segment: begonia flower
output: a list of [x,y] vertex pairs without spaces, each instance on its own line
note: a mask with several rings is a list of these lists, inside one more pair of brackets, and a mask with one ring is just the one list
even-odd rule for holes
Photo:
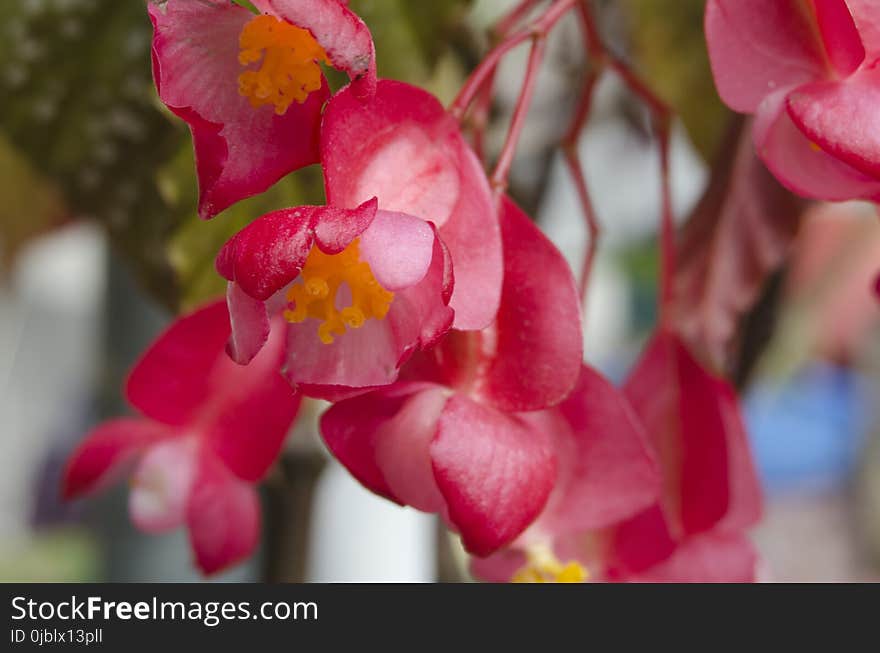
[[361,102],[353,89],[346,89],[337,94],[328,105],[323,120],[321,135],[321,155],[328,203],[333,206],[352,208],[374,197],[378,199],[380,209],[408,214],[432,222],[451,255],[456,281],[450,305],[455,311],[455,329],[480,330],[493,322],[499,305],[503,271],[501,239],[492,193],[482,165],[463,137],[458,123],[430,93],[398,81],[380,80],[374,97],[368,102]]
[[134,467],[128,506],[133,523],[146,532],[158,533],[186,525],[197,565],[205,573],[215,573],[250,555],[258,544],[260,529],[260,506],[255,486],[278,455],[284,439],[298,411],[300,398],[277,372],[283,344],[280,337],[271,341],[247,368],[230,361],[224,350],[231,331],[226,306],[220,301],[176,321],[145,353],[129,377],[125,391],[129,402],[142,415],[108,420],[93,430],[67,461],[62,493],[68,499],[99,491]]
[[369,97],[376,84],[374,43],[366,25],[340,0],[251,0],[259,15],[229,0],[149,0],[148,9],[155,30],[152,49],[154,78],[161,100],[191,126],[200,188],[199,213],[206,220],[244,198],[261,193],[290,172],[319,161],[319,132],[322,109],[330,93],[320,65],[326,63],[348,74],[352,78],[351,93],[359,98]]
[[[639,425],[643,425],[660,465],[663,486],[659,499],[623,520],[592,527],[580,522],[590,511],[578,502],[562,503],[562,509],[548,510],[533,527],[541,537],[528,539],[485,560],[473,560],[472,568],[476,576],[491,581],[569,582],[582,580],[635,582],[755,582],[760,560],[744,532],[760,518],[760,492],[734,390],[728,384],[710,374],[696,361],[678,337],[664,330],[656,335],[625,385],[624,393]],[[587,393],[573,394],[567,403],[587,423],[599,419]],[[565,484],[555,491],[565,493]]]
[[315,396],[325,396],[341,388],[365,388],[388,385],[396,379],[399,367],[418,349],[432,345],[450,328],[454,314],[448,305],[453,282],[450,260],[433,227],[422,219],[378,208],[375,199],[351,210],[328,207],[301,207],[268,213],[241,231],[224,246],[217,259],[217,269],[229,282],[228,299],[232,323],[231,355],[236,362],[246,365],[267,342],[273,317],[285,341],[284,373],[290,382]]
[[366,488],[393,501],[438,514],[460,535],[467,550],[485,556],[514,540],[542,512],[557,478],[572,471],[560,456],[570,452],[559,449],[545,409],[563,402],[576,384],[581,371],[582,343],[578,297],[572,274],[562,256],[518,208],[506,200],[500,217],[506,264],[501,304],[496,323],[482,332],[451,332],[432,350],[411,360],[395,385],[336,403],[321,419],[321,431],[328,448]]
[[705,27],[715,81],[722,99],[735,111],[756,115],[754,138],[757,151],[773,174],[792,191],[807,197],[832,201],[855,199],[880,200],[880,119],[875,108],[880,100],[880,36],[880,6],[872,0],[708,0]]

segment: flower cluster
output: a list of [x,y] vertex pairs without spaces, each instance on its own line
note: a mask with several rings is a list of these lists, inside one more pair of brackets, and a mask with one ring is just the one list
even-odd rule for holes
[[[733,390],[702,367],[672,330],[661,328],[622,390],[583,363],[580,297],[570,268],[553,245],[487,174],[462,133],[458,118],[423,89],[376,77],[374,45],[365,24],[341,0],[252,0],[258,14],[228,0],[150,0],[155,81],[161,100],[192,129],[200,191],[199,212],[207,219],[305,165],[321,163],[327,204],[280,209],[256,219],[226,243],[215,260],[218,273],[229,282],[226,300],[179,319],[144,356],[128,381],[128,398],[145,417],[113,420],[95,429],[69,462],[64,491],[70,497],[98,488],[135,460],[131,514],[137,525],[152,532],[187,524],[200,569],[213,573],[251,553],[258,539],[259,514],[254,488],[280,450],[303,396],[332,401],[319,426],[328,449],[365,487],[392,501],[438,515],[460,536],[478,577],[501,581],[667,580],[753,580],[757,561],[743,531],[758,518],[760,498]],[[351,82],[334,95],[323,77],[322,64],[347,73]],[[728,19],[728,2],[710,2],[710,25]],[[785,88],[789,107],[797,105],[799,77]],[[552,20],[576,4],[563,0],[553,3]],[[839,64],[859,79],[854,62],[847,52]]]

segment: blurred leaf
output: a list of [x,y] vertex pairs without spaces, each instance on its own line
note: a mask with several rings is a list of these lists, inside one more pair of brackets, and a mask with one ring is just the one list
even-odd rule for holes
[[650,86],[663,97],[682,119],[692,140],[705,159],[712,160],[723,137],[729,111],[721,102],[714,85],[703,30],[703,17],[706,0],[678,0],[672,4],[667,0],[620,0],[626,17],[636,66],[649,82]]
[[17,582],[73,582],[96,581],[99,573],[99,552],[95,541],[84,531],[72,527],[54,531],[36,534],[27,544],[26,548],[14,548],[7,544],[0,551],[0,582],[8,583]]
[[380,76],[418,83],[430,76],[435,65],[448,46],[456,31],[462,29],[462,22],[473,0],[433,0],[429,2],[414,2],[410,0],[351,0],[349,7],[363,18],[372,31],[377,49],[377,60]]
[[715,165],[709,186],[681,234],[676,282],[676,311],[677,325],[688,342],[720,369],[724,368],[741,317],[753,307],[766,280],[783,262],[797,233],[805,203],[781,186],[758,158],[752,143],[750,122],[742,118],[737,118]]
[[58,189],[36,172],[20,154],[0,135],[0,196],[3,200],[0,204],[0,277],[13,260],[19,249],[31,239],[63,223],[68,215]]

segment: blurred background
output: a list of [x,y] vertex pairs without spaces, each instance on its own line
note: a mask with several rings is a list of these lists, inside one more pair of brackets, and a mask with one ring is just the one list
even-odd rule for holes
[[[263,197],[241,203],[207,224],[198,220],[191,145],[186,127],[162,108],[151,85],[149,63],[150,26],[143,3],[112,0],[24,0],[0,3],[0,486],[0,580],[196,581],[184,532],[158,537],[140,535],[127,520],[125,486],[85,502],[65,504],[59,500],[60,471],[70,450],[100,419],[127,411],[119,390],[127,369],[174,314],[223,293],[212,259],[222,243],[251,219],[271,209],[322,200],[320,169],[308,169],[287,177]],[[739,188],[736,173],[749,168],[748,125],[725,111],[714,92],[702,35],[703,0],[605,0],[594,3],[606,44],[640,73],[678,113],[672,151],[675,210],[683,226],[682,247],[729,249],[734,240],[751,252],[761,250],[759,270],[720,277],[720,286],[703,282],[693,301],[705,302],[747,286],[749,301],[726,314],[732,337],[720,360],[740,389],[767,500],[766,519],[753,535],[776,581],[880,581],[880,419],[876,401],[880,371],[880,310],[871,292],[880,264],[880,230],[875,207],[859,204],[805,205],[764,179],[759,200]],[[373,498],[326,457],[315,434],[315,419],[322,407],[313,403],[289,440],[289,449],[264,484],[264,549],[251,561],[221,580],[424,581],[462,579],[460,550],[432,518]],[[613,75],[604,75],[589,123],[578,145],[603,230],[585,314],[587,359],[618,380],[624,376],[654,323],[659,172],[646,112]],[[490,44],[488,29],[515,3],[511,0],[350,0],[375,34],[381,75],[425,85],[447,103]],[[572,113],[588,63],[575,20],[555,31],[512,179],[512,191],[578,269],[587,239],[578,201],[557,147]],[[490,156],[500,148],[521,81],[528,51],[514,51],[500,71],[487,148]],[[707,223],[713,237],[690,238]]]

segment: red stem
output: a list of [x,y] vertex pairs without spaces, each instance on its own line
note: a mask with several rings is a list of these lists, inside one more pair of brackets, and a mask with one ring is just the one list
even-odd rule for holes
[[471,74],[450,107],[450,112],[456,119],[461,120],[488,78],[493,74],[503,57],[513,49],[530,39],[545,38],[547,34],[564,15],[575,6],[578,0],[554,0],[553,4],[529,26],[511,35],[506,36],[505,40],[492,49],[489,53]]
[[596,85],[600,72],[594,68],[589,72],[584,84],[571,126],[562,142],[562,148],[566,163],[577,193],[586,225],[588,240],[582,265],[579,282],[580,297],[585,304],[586,296],[601,231],[601,227],[592,200],[578,149],[581,135],[588,121],[591,110]]
[[[674,297],[674,282],[676,263],[674,216],[672,201],[669,156],[671,112],[668,106],[622,61],[604,47],[587,0],[579,2],[579,14],[591,58],[601,66],[606,66],[615,71],[630,91],[644,103],[652,117],[652,125],[657,137],[660,162],[661,186],[661,203],[659,236],[661,260],[660,265],[659,309],[660,321],[665,322],[669,317],[669,309]],[[588,280],[596,248],[592,246],[586,251],[582,276]],[[576,116],[573,130],[568,136],[575,141],[586,122],[578,123],[583,117]],[[588,225],[596,219],[591,205],[581,199]],[[578,187],[578,177],[584,177],[578,160],[570,165]],[[585,187],[577,190],[583,199]]]
[[[471,129],[474,150],[480,160],[486,163],[485,133],[488,127],[494,95],[494,87],[498,68],[496,66],[486,78],[477,95],[468,123]],[[540,4],[546,0],[523,0],[508,13],[500,19],[490,32],[492,43],[497,44],[508,38],[513,31],[518,28],[525,17]]]
[[530,106],[534,95],[540,69],[546,50],[546,34],[536,34],[533,38],[533,43],[530,53],[527,69],[520,94],[513,115],[506,140],[491,178],[492,186],[498,200],[506,192],[507,182],[521,135],[526,123]]

